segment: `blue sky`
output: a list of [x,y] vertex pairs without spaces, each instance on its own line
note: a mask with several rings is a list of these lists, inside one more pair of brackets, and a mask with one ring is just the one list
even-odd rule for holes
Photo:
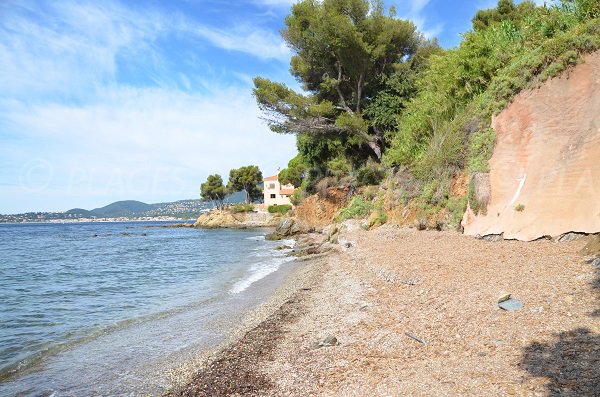
[[[117,200],[135,199],[147,202],[156,202],[198,197],[200,183],[211,173],[219,173],[226,178],[229,169],[249,164],[258,164],[266,177],[295,155],[294,137],[273,134],[264,124],[251,93],[253,77],[259,75],[296,87],[288,73],[290,53],[278,33],[292,4],[292,0],[81,1],[8,1],[0,2],[0,169],[0,213],[34,211],[63,211],[73,207],[96,208]],[[411,19],[429,37],[438,37],[444,47],[455,47],[477,9],[495,5],[493,0],[395,0],[385,4],[395,4],[398,16]]]

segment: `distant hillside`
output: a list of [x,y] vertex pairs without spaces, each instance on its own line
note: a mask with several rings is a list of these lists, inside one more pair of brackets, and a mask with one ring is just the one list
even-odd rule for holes
[[91,217],[95,215],[91,212],[91,211],[80,208],[75,208],[65,212],[65,214],[71,215],[75,215],[83,217]]
[[[148,204],[143,202],[132,200],[128,200],[115,202],[103,207],[91,210],[87,210],[82,208],[74,208],[64,212],[33,212],[17,214],[0,214],[0,223],[42,222],[51,221],[104,218],[161,218],[168,217],[178,219],[195,219],[203,212],[212,208],[212,204],[198,199],[177,200],[179,201]],[[244,202],[245,196],[244,192],[237,192],[225,198],[226,203],[233,204]]]
[[136,215],[158,208],[154,205],[132,200],[127,200],[125,201],[118,201],[103,207],[94,209],[90,211],[92,216],[103,217],[120,217]]

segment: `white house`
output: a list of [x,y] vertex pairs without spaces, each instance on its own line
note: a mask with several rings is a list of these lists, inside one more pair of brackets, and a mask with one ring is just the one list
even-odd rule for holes
[[282,205],[287,204],[291,205],[290,197],[293,193],[295,188],[292,184],[281,185],[278,179],[278,175],[275,175],[264,178],[264,187],[263,191],[264,197],[264,204],[268,206],[276,204],[277,205]]

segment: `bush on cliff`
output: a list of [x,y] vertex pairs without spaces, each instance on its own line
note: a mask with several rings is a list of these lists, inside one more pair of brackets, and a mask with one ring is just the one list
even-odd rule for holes
[[287,204],[279,205],[273,204],[275,205],[270,205],[268,208],[268,212],[274,214],[279,214],[284,215],[288,213],[292,208],[292,205]]
[[350,202],[348,206],[340,210],[335,217],[335,222],[342,222],[349,219],[364,218],[370,214],[374,207],[373,203],[369,201],[366,201],[363,197],[359,196],[355,196]]
[[254,211],[254,205],[250,204],[238,203],[240,204],[236,204],[231,207],[232,212],[237,213],[251,212]]

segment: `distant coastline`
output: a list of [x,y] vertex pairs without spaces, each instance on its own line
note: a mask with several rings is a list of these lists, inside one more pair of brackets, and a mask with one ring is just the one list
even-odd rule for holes
[[163,216],[165,217],[142,217],[130,218],[126,217],[106,218],[86,218],[64,219],[55,219],[23,221],[0,221],[0,224],[14,225],[23,224],[60,224],[83,223],[94,223],[139,222],[186,222],[192,224],[195,218],[184,218]]

